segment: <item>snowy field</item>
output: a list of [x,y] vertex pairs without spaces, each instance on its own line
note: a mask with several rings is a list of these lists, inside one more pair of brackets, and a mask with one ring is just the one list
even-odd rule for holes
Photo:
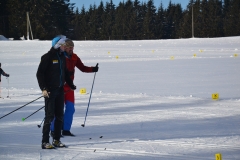
[[[221,153],[223,160],[240,160],[240,37],[229,37],[227,38],[186,39],[170,40],[128,41],[75,41],[75,51],[86,66],[94,66],[99,62],[99,72],[97,72],[85,128],[80,125],[83,124],[90,94],[94,73],[83,73],[77,70],[74,83],[78,87],[75,92],[76,108],[72,130],[76,137],[65,137],[60,140],[70,147],[64,149],[46,150],[41,149],[41,128],[37,127],[45,117],[43,109],[24,121],[21,120],[45,105],[42,98],[5,117],[0,120],[0,160],[39,160],[60,160],[98,159],[137,160],[150,160],[154,159],[167,160],[215,160],[215,154]],[[49,50],[51,45],[51,41],[0,41],[0,61],[5,72],[10,74],[9,79],[2,76],[0,107],[0,117],[41,96],[41,92],[37,84],[36,73],[41,56]],[[212,100],[212,94],[219,93],[219,100]],[[88,94],[80,94],[80,88],[86,88]]]

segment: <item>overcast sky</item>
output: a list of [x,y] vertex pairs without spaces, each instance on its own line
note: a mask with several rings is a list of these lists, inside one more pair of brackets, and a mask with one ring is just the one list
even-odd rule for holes
[[[78,7],[80,11],[82,7],[84,4],[85,9],[88,10],[91,3],[93,5],[95,2],[96,6],[100,6],[99,5],[101,1],[101,0],[70,0],[71,3],[75,3],[75,7]],[[170,0],[154,0],[155,7],[158,8],[159,8],[159,7],[162,1],[163,4],[163,7],[166,8],[168,7]],[[180,3],[183,9],[186,9],[186,7],[189,2],[189,0],[171,0],[171,2],[175,4]],[[128,0],[113,0],[113,2],[117,7],[120,1],[124,2],[122,1],[126,2]],[[105,6],[105,3],[111,1],[109,0],[102,0],[104,4]],[[148,0],[138,0],[141,2],[146,2],[147,4]],[[134,0],[132,0],[133,3]]]

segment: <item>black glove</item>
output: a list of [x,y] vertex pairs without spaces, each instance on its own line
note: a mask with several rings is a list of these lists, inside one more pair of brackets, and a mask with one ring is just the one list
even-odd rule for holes
[[99,67],[98,66],[98,62],[95,67],[92,68],[92,72],[98,72]]
[[69,75],[71,76],[74,75],[74,71],[69,71]]
[[9,77],[11,75],[7,74],[6,77]]
[[76,90],[76,86],[74,85],[72,85],[70,86],[71,90]]

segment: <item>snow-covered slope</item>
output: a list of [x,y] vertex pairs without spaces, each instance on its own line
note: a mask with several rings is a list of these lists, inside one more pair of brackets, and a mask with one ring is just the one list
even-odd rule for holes
[[[223,159],[236,160],[240,159],[240,62],[240,37],[229,37],[227,38],[186,39],[170,40],[128,41],[75,41],[75,52],[87,66],[94,66],[99,62],[99,71],[96,76],[90,107],[85,127],[80,127],[84,120],[90,94],[83,95],[78,92],[83,87],[90,93],[94,73],[83,73],[77,70],[74,82],[77,87],[75,92],[76,108],[72,130],[76,137],[65,137],[60,140],[70,147],[65,149],[41,150],[41,129],[37,127],[44,117],[43,109],[24,121],[21,119],[26,117],[44,105],[42,98],[5,117],[0,120],[0,159],[115,159],[155,159],[168,160],[173,159],[186,160],[199,159],[210,160],[215,159],[215,153],[221,153]],[[41,92],[37,84],[36,73],[41,56],[48,51],[51,45],[51,41],[1,41],[0,61],[4,71],[10,74],[9,80],[2,76],[0,107],[0,117],[41,96]],[[212,100],[212,94],[219,93],[219,100]]]

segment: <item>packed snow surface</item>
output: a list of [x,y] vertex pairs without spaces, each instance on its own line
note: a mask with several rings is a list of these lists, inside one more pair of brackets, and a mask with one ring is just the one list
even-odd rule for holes
[[[24,121],[21,120],[44,106],[44,99],[42,98],[25,106],[0,120],[0,160],[6,160],[10,159],[43,160],[49,159],[54,160],[105,159],[121,159],[137,160],[141,159],[182,160],[214,160],[216,154],[221,154],[223,160],[240,160],[240,37],[228,37],[226,38],[202,38],[167,40],[119,41],[75,41],[75,52],[87,66],[94,66],[99,62],[99,70],[96,74],[90,105],[85,127],[80,126],[84,121],[93,81],[94,73],[83,73],[77,69],[74,82],[77,87],[75,94],[75,113],[71,131],[76,137],[65,137],[60,140],[69,147],[67,148],[51,150],[41,150],[42,127],[38,128],[44,117],[44,108]],[[0,41],[0,61],[5,72],[10,74],[10,78],[2,77],[1,88],[0,113],[1,117],[40,97],[41,93],[36,78],[36,73],[41,56],[51,48],[51,41]],[[87,94],[79,94],[81,88],[86,88]],[[214,98],[220,97],[216,100],[212,100],[212,94]]]

